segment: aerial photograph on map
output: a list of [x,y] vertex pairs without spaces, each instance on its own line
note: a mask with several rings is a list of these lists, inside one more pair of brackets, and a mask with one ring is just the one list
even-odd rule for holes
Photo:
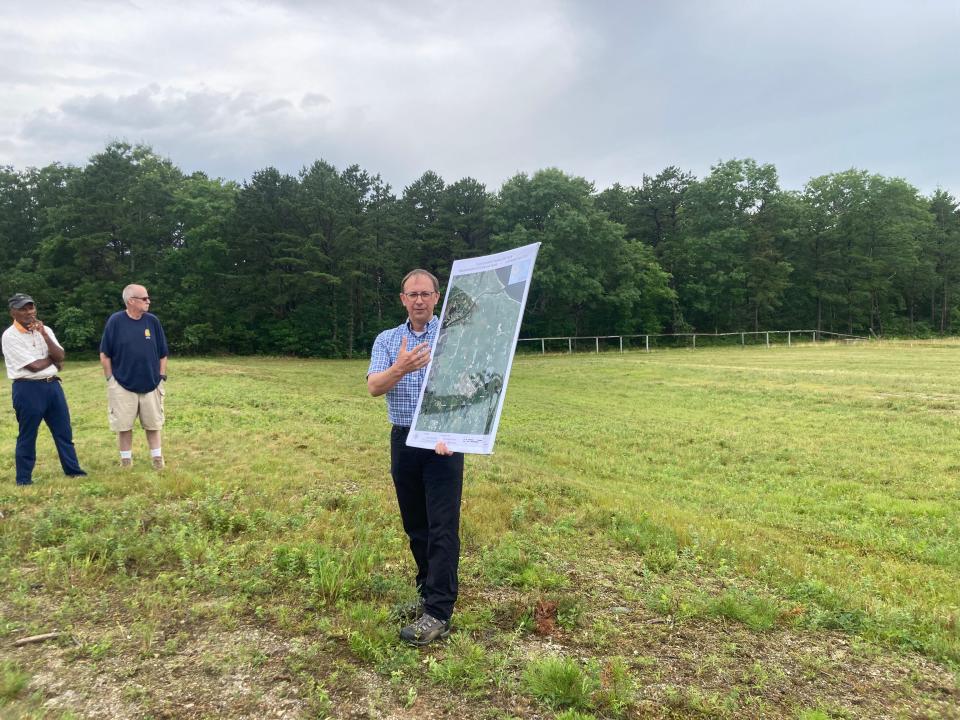
[[[451,449],[469,452],[491,452],[518,335],[537,246],[529,246],[511,252],[455,263],[447,291],[438,334],[424,388],[414,420],[409,444],[431,448],[437,439],[444,439]],[[456,446],[457,440],[466,442],[464,449]]]

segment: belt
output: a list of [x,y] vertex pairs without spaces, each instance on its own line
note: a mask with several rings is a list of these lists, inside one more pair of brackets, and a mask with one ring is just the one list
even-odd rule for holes
[[61,378],[58,376],[50,376],[52,377],[36,378],[19,378],[14,380],[14,382],[39,382],[44,383],[61,382]]

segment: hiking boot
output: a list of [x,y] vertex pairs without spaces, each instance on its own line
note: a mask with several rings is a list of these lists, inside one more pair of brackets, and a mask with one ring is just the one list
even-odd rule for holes
[[120,458],[120,464],[122,468],[132,468],[133,464],[132,458]]
[[428,614],[424,613],[418,620],[402,629],[399,637],[405,642],[418,647],[427,645],[438,639],[445,639],[450,635],[451,621],[442,621]]
[[419,596],[416,600],[397,604],[390,610],[390,619],[397,622],[411,623],[424,613],[424,599]]
[[161,470],[164,468],[165,464],[162,456],[153,456],[152,459],[152,465],[155,470]]

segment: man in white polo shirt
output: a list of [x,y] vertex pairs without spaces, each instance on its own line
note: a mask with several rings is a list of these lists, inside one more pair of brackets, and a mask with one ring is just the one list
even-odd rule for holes
[[16,485],[31,485],[36,458],[36,440],[41,420],[46,423],[54,440],[63,471],[67,476],[78,477],[87,475],[80,467],[73,442],[69,411],[58,373],[63,365],[65,353],[52,330],[37,318],[35,303],[30,296],[19,293],[12,296],[8,302],[13,323],[2,335],[2,348],[8,377],[13,381],[12,401],[19,426],[15,455]]

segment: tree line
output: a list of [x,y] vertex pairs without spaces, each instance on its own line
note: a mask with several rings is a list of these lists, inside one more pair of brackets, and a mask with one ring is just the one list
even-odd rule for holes
[[146,146],[114,142],[81,167],[56,163],[40,168],[0,167],[0,290],[31,293],[68,350],[94,350],[107,316],[120,307],[120,289],[130,281],[147,285],[174,352],[350,357],[367,354],[377,332],[403,318],[398,296],[400,279],[410,268],[423,267],[446,279],[453,261],[541,241],[522,336],[711,332],[800,328],[852,333],[923,335],[951,333],[960,302],[960,215],[957,199],[941,189],[926,197],[904,180],[853,169],[812,178],[800,192],[780,189],[775,166],[748,159],[719,162],[703,179],[671,166],[631,187],[616,185],[598,192],[591,182],[553,168],[511,177],[495,192],[469,177],[449,183],[430,170],[397,194],[382,178],[355,165],[341,170],[320,159],[293,176],[268,166],[241,184],[184,172]]

